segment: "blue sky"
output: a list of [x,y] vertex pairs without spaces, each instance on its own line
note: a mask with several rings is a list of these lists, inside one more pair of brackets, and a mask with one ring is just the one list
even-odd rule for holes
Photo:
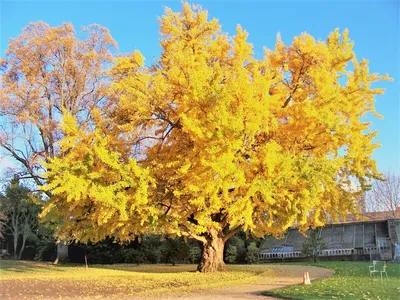
[[[290,43],[293,37],[306,31],[318,39],[324,40],[331,31],[338,27],[342,30],[347,27],[350,31],[350,38],[355,41],[354,49],[358,59],[365,58],[370,62],[370,72],[387,73],[393,78],[395,82],[381,82],[377,85],[386,89],[385,95],[377,97],[376,107],[378,112],[384,116],[384,120],[372,119],[374,129],[379,130],[378,140],[383,147],[375,151],[374,157],[377,161],[379,170],[383,172],[389,169],[400,174],[400,130],[399,81],[400,77],[399,22],[400,8],[398,0],[328,1],[293,1],[197,1],[192,3],[200,4],[209,11],[209,16],[218,18],[224,31],[231,34],[235,33],[236,24],[241,24],[249,33],[249,41],[253,43],[257,57],[261,56],[263,46],[270,48],[274,47],[277,31],[281,34],[284,43]],[[8,45],[8,39],[19,35],[23,27],[30,22],[42,20],[54,26],[70,21],[77,31],[83,26],[95,23],[107,27],[118,44],[120,52],[127,53],[136,49],[141,51],[149,63],[160,53],[157,17],[162,16],[165,5],[176,11],[180,9],[180,1],[84,1],[26,1],[0,0],[0,52],[2,57]],[[11,162],[4,158],[0,162],[0,168]]]

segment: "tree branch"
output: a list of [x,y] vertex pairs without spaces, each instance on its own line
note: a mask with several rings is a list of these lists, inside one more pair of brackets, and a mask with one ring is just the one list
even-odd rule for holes
[[226,234],[225,235],[223,238],[224,243],[237,233],[241,231],[243,229],[243,225],[239,225],[239,226],[235,228]]
[[182,231],[181,232],[182,235],[184,236],[193,238],[205,244],[208,242],[206,238],[203,236],[197,235],[189,232],[189,231],[186,226],[180,224],[179,226]]

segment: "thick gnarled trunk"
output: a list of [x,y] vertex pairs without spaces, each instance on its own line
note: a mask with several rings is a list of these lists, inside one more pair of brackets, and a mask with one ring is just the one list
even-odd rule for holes
[[207,242],[203,243],[203,247],[201,261],[198,267],[198,271],[203,272],[216,272],[225,270],[225,264],[223,260],[224,246],[225,242],[223,238],[216,235],[211,235],[207,238]]
[[227,232],[219,231],[215,229],[210,229],[207,233],[200,236],[190,235],[194,238],[202,242],[203,246],[201,260],[198,266],[197,270],[201,272],[217,272],[225,270],[224,255],[224,246],[226,241],[233,236],[242,229],[242,226],[240,225]]

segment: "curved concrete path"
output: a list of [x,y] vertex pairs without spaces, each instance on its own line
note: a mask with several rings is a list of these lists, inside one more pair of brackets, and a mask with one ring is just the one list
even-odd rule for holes
[[265,264],[266,272],[258,275],[256,280],[252,284],[247,284],[234,286],[213,288],[206,291],[195,291],[189,295],[181,296],[169,296],[165,295],[160,298],[150,298],[142,297],[136,299],[161,299],[180,300],[185,299],[203,300],[221,299],[219,300],[238,299],[256,299],[260,300],[275,299],[275,298],[263,296],[260,294],[264,291],[293,285],[302,284],[303,273],[306,271],[309,272],[311,282],[316,279],[324,278],[334,274],[333,270],[310,266],[294,265],[283,265]]

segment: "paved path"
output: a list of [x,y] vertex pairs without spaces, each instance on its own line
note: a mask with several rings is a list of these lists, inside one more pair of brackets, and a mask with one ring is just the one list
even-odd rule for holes
[[[305,271],[309,272],[311,281],[329,276],[333,274],[333,270],[310,266],[292,265],[265,265],[267,271],[259,276],[258,280],[251,284],[242,285],[210,289],[206,291],[198,291],[186,296],[163,296],[162,299],[179,300],[186,299],[203,300],[221,299],[219,300],[238,299],[255,299],[262,300],[277,299],[270,297],[262,296],[261,292],[274,289],[298,284],[302,284],[302,276]],[[150,300],[162,298],[149,298],[143,297],[142,299]]]

